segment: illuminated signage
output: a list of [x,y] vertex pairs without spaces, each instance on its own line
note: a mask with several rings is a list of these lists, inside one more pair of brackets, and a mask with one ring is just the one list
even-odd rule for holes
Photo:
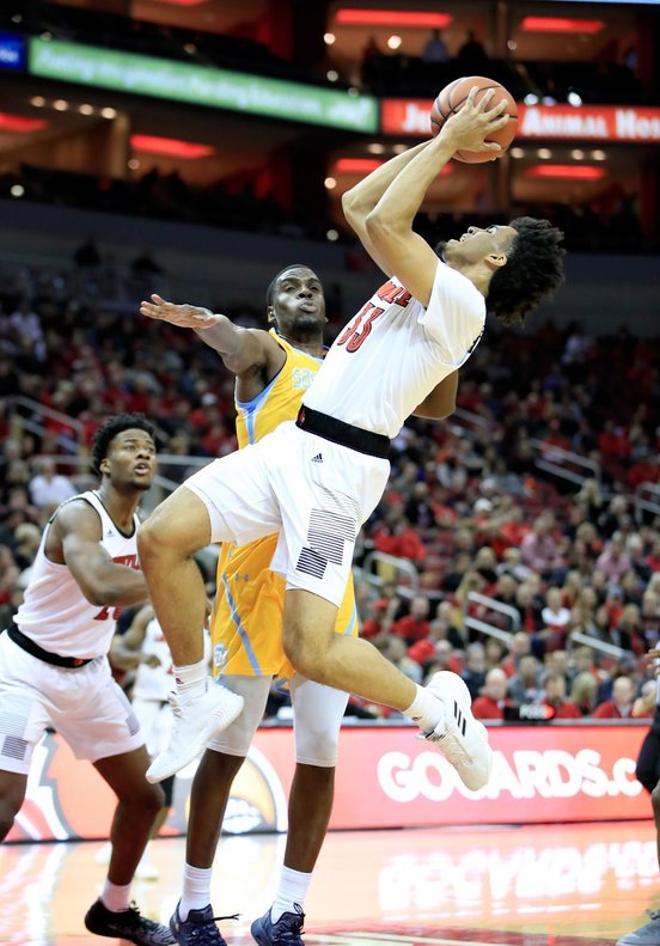
[[376,132],[378,125],[378,104],[373,97],[254,75],[200,66],[125,52],[60,41],[31,38],[29,42],[29,72],[41,77],[109,89],[118,92],[141,95],[299,122],[364,132]]
[[26,46],[25,39],[21,36],[4,32],[0,32],[0,69],[16,71],[23,71],[26,66]]
[[[519,105],[518,139],[528,139],[591,140],[634,143],[651,143],[660,141],[660,108],[624,106],[529,106]],[[381,103],[381,131],[386,134],[420,137],[430,135],[429,114],[433,101],[429,99],[383,99]]]

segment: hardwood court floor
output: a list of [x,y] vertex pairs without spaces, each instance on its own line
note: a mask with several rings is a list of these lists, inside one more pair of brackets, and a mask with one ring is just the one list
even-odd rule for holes
[[[508,828],[433,829],[332,833],[326,843],[306,906],[308,946],[562,946],[604,946],[645,921],[644,911],[660,903],[654,829],[651,821],[597,825]],[[79,946],[107,942],[87,934],[81,921],[103,878],[105,869],[94,861],[100,843],[8,845],[0,848],[0,943],[18,946]],[[224,837],[214,876],[214,907],[217,914],[241,913],[240,921],[221,924],[229,945],[248,946],[250,920],[261,914],[272,899],[284,850],[284,837],[275,835]],[[158,840],[151,850],[162,877],[155,883],[135,882],[134,895],[145,914],[166,922],[177,902],[184,849],[183,839]]]

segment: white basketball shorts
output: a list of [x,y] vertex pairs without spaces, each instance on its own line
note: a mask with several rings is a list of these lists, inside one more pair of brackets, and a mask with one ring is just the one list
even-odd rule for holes
[[124,693],[112,678],[107,658],[100,657],[80,668],[72,669],[56,667],[41,660],[24,651],[3,632],[0,636],[0,770],[23,774],[28,774],[34,746],[38,743],[47,727],[52,726],[68,742],[77,758],[92,761],[132,751],[145,744],[139,724]]
[[292,422],[286,422],[257,443],[213,462],[185,481],[184,486],[193,491],[206,505],[211,523],[211,542],[231,542],[239,546],[277,532],[281,537],[270,568],[286,577],[286,588],[307,590],[339,606],[345,591],[358,532],[381,498],[389,476],[390,466],[387,460],[363,454],[300,429]]

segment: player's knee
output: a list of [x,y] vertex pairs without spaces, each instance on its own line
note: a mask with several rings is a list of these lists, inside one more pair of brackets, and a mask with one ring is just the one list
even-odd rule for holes
[[134,788],[120,799],[123,805],[144,816],[145,819],[154,818],[157,814],[165,805],[165,794],[160,784],[151,784],[145,781],[144,785]]
[[137,542],[140,560],[143,564],[147,561],[153,560],[158,555],[167,550],[169,543],[167,532],[167,524],[158,514],[157,509],[149,519],[141,524],[138,531]]
[[306,726],[302,731],[297,727],[296,732],[296,763],[330,769],[335,767],[337,759],[339,734],[336,726],[319,724],[315,726]]
[[283,637],[283,643],[285,654],[297,672],[308,679],[318,683],[326,683],[326,676],[328,669],[328,663],[326,657],[331,647],[333,635],[332,629],[326,637],[320,627],[314,627],[313,633],[309,633],[307,629],[296,622],[285,622]]

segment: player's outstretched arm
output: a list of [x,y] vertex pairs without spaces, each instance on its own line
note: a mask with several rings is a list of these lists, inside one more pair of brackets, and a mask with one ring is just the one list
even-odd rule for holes
[[342,208],[346,220],[359,238],[365,248],[376,264],[389,276],[393,274],[386,270],[383,261],[379,259],[377,250],[370,240],[366,227],[366,219],[394,179],[401,171],[422,149],[426,148],[429,142],[424,142],[392,158],[373,171],[357,184],[342,195]]
[[241,374],[251,368],[268,365],[272,361],[282,357],[282,350],[268,333],[261,330],[247,329],[234,325],[226,316],[212,312],[206,308],[184,304],[176,304],[165,300],[157,294],[152,294],[150,302],[142,301],[140,305],[140,314],[148,318],[164,321],[177,326],[193,329],[207,345],[217,351],[227,368],[235,374]]
[[456,397],[458,386],[458,371],[455,371],[445,377],[414,411],[414,416],[430,419],[442,419],[450,416],[456,408]]
[[141,608],[135,615],[129,628],[124,634],[115,634],[111,646],[109,656],[110,662],[113,667],[125,671],[134,670],[141,664],[145,663],[149,666],[156,667],[160,665],[160,661],[156,655],[152,654],[146,655],[142,653],[142,649],[148,625],[154,615],[153,607],[149,604]]
[[84,595],[91,604],[103,607],[129,606],[144,602],[148,599],[147,586],[142,572],[123,565],[115,564],[101,544],[102,530],[99,515],[83,499],[66,505],[58,514],[54,524],[61,539],[63,559]]
[[455,152],[462,148],[493,153],[493,158],[502,153],[499,145],[485,140],[488,136],[508,122],[508,116],[503,114],[507,104],[504,99],[492,109],[488,107],[494,90],[488,90],[477,103],[476,96],[478,89],[474,86],[460,111],[445,122],[438,136],[420,150],[392,181],[374,209],[367,217],[365,223],[368,236],[379,258],[384,264],[422,304],[428,305],[438,264],[434,250],[412,228],[414,218],[430,185]]

